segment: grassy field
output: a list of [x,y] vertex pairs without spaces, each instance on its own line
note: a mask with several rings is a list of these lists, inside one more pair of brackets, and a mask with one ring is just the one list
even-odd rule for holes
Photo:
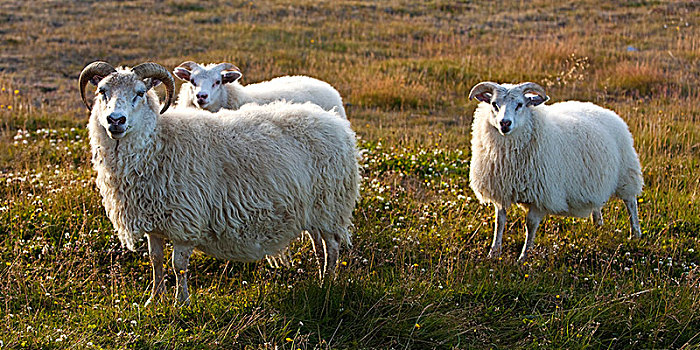
[[[136,1],[2,1],[0,9],[0,349],[225,348],[268,349],[673,348],[700,348],[700,13],[700,3],[691,1],[396,1],[222,1],[164,0],[147,5]],[[187,59],[202,62],[230,61],[242,68],[244,85],[284,74],[306,74],[331,82],[343,96],[364,157],[362,199],[355,212],[354,247],[343,251],[337,279],[319,284],[309,241],[294,243],[292,267],[275,269],[262,262],[247,264],[223,261],[195,253],[191,265],[192,306],[177,309],[168,302],[145,308],[151,274],[144,240],[136,253],[121,248],[102,207],[90,163],[86,112],[78,95],[77,78],[83,67],[96,59],[131,66],[151,59],[171,69]],[[477,103],[466,100],[470,87],[483,80],[506,82],[534,81],[546,86],[553,102],[571,99],[588,100],[617,111],[629,124],[643,168],[645,188],[639,202],[643,239],[630,241],[624,204],[613,198],[602,211],[607,223],[599,228],[582,219],[549,217],[541,227],[532,259],[524,265],[514,263],[524,239],[524,211],[510,210],[502,260],[486,260],[493,224],[492,209],[477,202],[468,185],[471,116]],[[169,293],[173,292],[174,275],[169,270]]]

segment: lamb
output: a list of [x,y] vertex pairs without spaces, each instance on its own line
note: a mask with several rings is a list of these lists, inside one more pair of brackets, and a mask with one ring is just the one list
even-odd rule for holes
[[497,257],[501,252],[502,236],[506,221],[506,211],[514,202],[528,209],[526,221],[526,240],[518,260],[523,262],[534,244],[536,231],[542,219],[548,214],[583,217],[590,214],[597,225],[602,225],[601,207],[613,195],[623,200],[629,215],[631,236],[641,237],[636,198],[641,193],[643,181],[639,159],[633,147],[633,139],[625,122],[615,113],[591,103],[572,101],[543,105],[549,98],[539,84],[529,82],[516,85],[481,82],[473,87],[469,96],[481,102],[475,112],[472,127],[472,158],[470,172],[470,185],[480,202],[493,204],[495,208],[495,231],[489,257]]
[[[103,204],[122,244],[132,251],[142,234],[147,236],[154,281],[148,305],[163,293],[163,241],[168,238],[173,244],[173,267],[176,272],[177,296],[178,302],[189,302],[187,271],[190,256],[195,248],[214,257],[238,261],[255,261],[282,251],[304,231],[309,231],[322,273],[332,273],[337,261],[340,245],[351,245],[352,212],[359,196],[359,169],[355,135],[346,119],[311,103],[299,104],[276,102],[264,106],[249,105],[237,111],[223,111],[217,114],[190,108],[166,112],[172,100],[175,81],[165,68],[155,63],[144,63],[132,68],[124,67],[116,69],[104,62],[94,62],[84,68],[79,79],[80,93],[91,114],[88,126],[97,186],[103,198]],[[152,88],[163,82],[166,88],[167,100],[158,114],[159,100]],[[88,82],[98,86],[93,108],[85,98],[85,88]]]
[[244,104],[254,102],[260,104],[264,104],[279,100],[285,100],[291,102],[312,102],[327,110],[335,108],[339,115],[346,119],[346,114],[340,94],[328,83],[306,76],[285,76],[259,83],[244,86],[237,81],[243,76],[239,69],[231,63],[224,63],[201,65],[191,61],[185,61],[173,70],[174,75],[180,79],[186,81],[181,87],[176,106],[195,107],[215,112],[222,108],[227,109],[238,109]]

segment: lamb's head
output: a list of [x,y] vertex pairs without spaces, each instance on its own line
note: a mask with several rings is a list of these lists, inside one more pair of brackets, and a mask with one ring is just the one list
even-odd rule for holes
[[180,79],[190,83],[182,85],[181,89],[191,89],[190,94],[192,102],[195,106],[215,112],[220,108],[222,100],[225,95],[223,84],[233,83],[242,77],[242,74],[236,66],[230,63],[226,63],[210,64],[203,66],[191,61],[186,61],[174,69],[173,73]]
[[[92,115],[106,131],[109,137],[116,140],[123,138],[147,119],[155,120],[158,114],[158,97],[151,89],[162,82],[165,86],[167,94],[165,103],[160,113],[164,113],[172,102],[174,87],[174,81],[168,70],[158,64],[149,62],[138,65],[131,69],[127,67],[116,69],[107,63],[98,61],[90,64],[84,68],[80,75],[79,82],[81,96],[88,109],[92,111]],[[85,88],[89,82],[97,87],[93,106],[90,105],[85,96]]]
[[491,114],[489,121],[502,135],[506,135],[510,134],[529,121],[531,117],[531,108],[546,102],[549,98],[546,94],[544,88],[535,83],[528,82],[515,85],[509,84],[499,84],[491,82],[481,82],[473,87],[469,95],[469,99],[476,98],[478,101],[490,104]]

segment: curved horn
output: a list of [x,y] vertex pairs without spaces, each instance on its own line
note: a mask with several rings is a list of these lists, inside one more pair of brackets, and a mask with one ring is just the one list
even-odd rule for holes
[[100,61],[96,61],[86,66],[82,71],[79,78],[79,85],[81,97],[88,110],[91,111],[92,106],[87,102],[85,95],[85,88],[90,81],[96,76],[101,76],[103,78],[116,71],[116,69],[108,63]]
[[[482,102],[489,102],[490,98],[494,94],[494,90],[500,89],[502,87],[498,84],[493,82],[481,82],[473,87],[469,95],[469,99],[475,98]],[[486,97],[485,93],[489,93],[491,96]]]
[[548,97],[547,96],[545,90],[543,87],[536,83],[530,82],[526,82],[518,85],[518,87],[523,93],[524,94],[528,92],[531,92],[541,96],[544,98]]
[[224,62],[225,63],[220,63],[215,67],[220,68],[221,68],[222,72],[224,70],[234,70],[240,72],[240,69],[236,66],[230,63]]
[[549,100],[549,97],[547,96],[544,88],[538,84],[530,82],[522,83],[516,87],[522,92],[523,96],[527,93],[532,93],[536,95],[536,96],[525,97],[528,101],[527,106],[537,106]]
[[174,80],[171,74],[162,66],[156,63],[150,62],[146,62],[133,67],[132,70],[140,79],[152,78],[160,80],[166,86],[166,100],[164,105],[160,112],[162,114],[167,110],[172,102],[174,91]]
[[194,68],[198,66],[198,64],[192,61],[186,61],[182,63],[177,67],[182,67],[190,71],[194,69]]

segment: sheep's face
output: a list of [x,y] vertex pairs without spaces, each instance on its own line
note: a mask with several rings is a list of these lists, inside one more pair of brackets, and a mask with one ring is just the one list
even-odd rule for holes
[[490,119],[491,124],[503,135],[507,135],[511,133],[519,127],[521,123],[525,122],[530,116],[529,106],[531,105],[527,97],[518,91],[507,90],[502,93],[495,93],[489,102],[491,106],[492,116]]
[[179,78],[190,83],[181,87],[190,89],[190,95],[192,99],[192,103],[200,108],[209,110],[214,112],[220,108],[222,100],[225,98],[224,84],[231,83],[236,81],[241,78],[242,74],[235,66],[226,63],[212,64],[204,66],[191,62],[186,62],[174,69],[173,73]]
[[[154,118],[156,114],[149,102],[147,94],[148,90],[161,82],[155,79],[140,80],[133,72],[121,70],[107,76],[98,83],[97,87],[93,112],[101,126],[105,129],[109,137],[116,140],[122,139],[132,131],[133,127],[142,123],[144,118]],[[143,113],[147,111],[151,113]]]
[[473,88],[469,98],[475,98],[482,102],[490,104],[491,112],[489,122],[502,135],[508,135],[514,133],[523,125],[528,123],[531,116],[531,108],[540,104],[548,100],[548,97],[544,93],[544,89],[533,83],[525,83],[517,85],[505,84],[501,85],[484,81]]

